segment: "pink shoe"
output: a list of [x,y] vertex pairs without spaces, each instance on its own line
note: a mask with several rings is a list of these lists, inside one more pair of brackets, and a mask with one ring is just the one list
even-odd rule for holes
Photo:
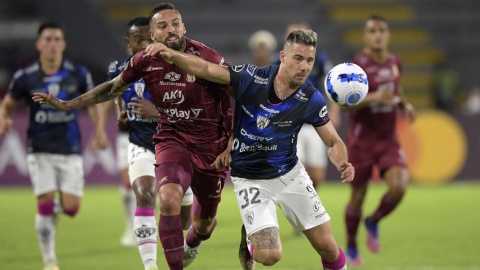
[[367,245],[370,251],[374,253],[378,253],[380,248],[380,242],[378,234],[378,226],[369,222],[369,218],[365,219],[365,225],[367,229]]
[[352,248],[347,248],[346,260],[348,265],[356,266],[360,266],[364,264],[364,262],[360,257],[358,253],[358,251],[356,247],[350,247]]

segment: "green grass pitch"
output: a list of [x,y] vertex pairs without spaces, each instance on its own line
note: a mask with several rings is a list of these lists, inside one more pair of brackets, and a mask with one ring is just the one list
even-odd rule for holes
[[[361,267],[349,267],[349,269],[428,270],[459,269],[480,270],[480,183],[461,183],[433,186],[410,185],[404,200],[398,209],[380,223],[380,233],[382,245],[379,255],[370,253],[365,244],[365,229],[362,224],[359,229],[359,249],[366,264]],[[119,239],[124,229],[124,222],[119,193],[117,187],[87,187],[80,213],[74,220],[62,215],[58,228],[56,250],[61,270],[110,270],[117,269],[126,270],[143,269],[137,248],[124,248],[120,246]],[[1,188],[0,193],[0,269],[9,270],[42,269],[42,262],[34,227],[34,216],[37,208],[31,188]],[[238,255],[241,221],[232,186],[227,186],[224,190],[218,214],[218,225],[210,240],[202,244],[198,259],[187,269],[240,269]],[[322,269],[320,258],[314,251],[306,238],[294,237],[292,228],[280,212],[279,214],[280,230],[284,254],[282,260],[270,269]],[[344,209],[349,193],[349,186],[335,183],[328,183],[321,188],[319,195],[331,217],[334,236],[340,246],[345,249]],[[370,215],[376,207],[386,187],[380,184],[371,184],[363,212]],[[160,269],[168,269],[159,244],[158,265]],[[258,263],[256,269],[267,269]]]

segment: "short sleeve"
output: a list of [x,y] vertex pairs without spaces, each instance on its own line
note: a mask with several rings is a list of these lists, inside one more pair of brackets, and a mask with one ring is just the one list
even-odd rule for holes
[[79,78],[79,90],[81,93],[85,93],[89,91],[94,88],[94,85],[91,74],[86,67],[79,65],[77,66]]
[[149,58],[147,57],[143,57],[144,51],[142,50],[136,54],[129,60],[121,74],[122,81],[127,84],[131,84],[141,79],[142,77],[140,72],[141,70],[141,66],[143,59]]
[[311,124],[316,127],[322,126],[328,123],[330,119],[328,113],[327,105],[321,93],[317,90],[312,96],[309,100],[305,111],[304,118],[304,122]]
[[230,84],[232,85],[234,92],[235,100],[239,100],[242,96],[246,90],[249,84],[253,81],[254,75],[258,69],[255,65],[247,64],[232,66],[228,68],[230,73]]
[[118,61],[113,61],[108,67],[108,80],[112,80],[113,79],[118,75],[117,73],[117,69]]
[[28,92],[27,86],[26,83],[26,75],[23,69],[19,69],[21,70],[16,71],[9,85],[9,92],[12,97],[17,101],[21,100]]

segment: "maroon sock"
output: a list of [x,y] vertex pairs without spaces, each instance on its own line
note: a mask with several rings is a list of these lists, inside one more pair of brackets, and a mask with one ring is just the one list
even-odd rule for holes
[[398,204],[399,204],[400,200],[393,199],[389,194],[388,192],[382,199],[380,204],[378,208],[372,216],[370,220],[369,221],[374,224],[378,223],[380,219],[386,216],[395,209]]
[[181,220],[179,215],[172,216],[168,216],[160,215],[159,222],[158,231],[159,235],[167,262],[171,270],[179,270],[183,269],[184,247],[183,229],[182,227]]
[[201,235],[192,227],[188,232],[186,236],[186,242],[189,247],[195,247],[199,246],[202,241],[209,239],[211,235],[217,224],[217,220],[215,219],[214,223],[210,231],[205,235]]
[[356,237],[359,224],[360,221],[362,216],[362,210],[357,210],[353,209],[350,205],[347,205],[346,210],[345,221],[346,219],[347,237],[347,243],[348,247],[356,247]]

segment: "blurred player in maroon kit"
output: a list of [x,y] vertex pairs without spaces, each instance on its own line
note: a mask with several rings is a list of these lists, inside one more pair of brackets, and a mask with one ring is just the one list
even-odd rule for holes
[[[68,110],[106,101],[118,96],[131,84],[143,78],[155,104],[160,113],[157,132],[154,136],[156,147],[156,167],[155,171],[160,199],[160,217],[158,231],[168,265],[172,269],[182,269],[190,264],[196,258],[201,241],[209,239],[217,223],[215,217],[228,169],[217,170],[211,167],[217,156],[226,149],[228,138],[227,126],[231,127],[231,114],[229,98],[223,86],[198,78],[183,71],[171,62],[167,61],[159,54],[149,57],[144,57],[144,52],[140,51],[131,59],[123,72],[111,81],[102,84],[90,91],[88,95],[83,95],[70,101],[62,101],[50,95],[37,94],[34,100],[43,103],[48,103],[60,110]],[[162,3],[155,6],[150,15],[151,37],[154,42],[160,42],[172,49],[199,56],[208,61],[224,66],[228,66],[220,53],[184,36],[186,32],[180,13],[170,3]],[[180,216],[181,203],[184,193],[190,185],[195,195],[192,211],[192,226],[188,232],[184,243],[183,231]]]
[[366,21],[363,36],[365,47],[363,51],[356,55],[351,62],[356,64],[363,68],[369,78],[369,93],[359,105],[351,108],[348,132],[348,145],[350,161],[356,169],[355,179],[351,182],[352,192],[350,201],[346,209],[346,223],[348,238],[347,262],[353,265],[359,265],[363,264],[357,249],[356,236],[359,223],[362,216],[362,206],[372,172],[373,165],[377,165],[383,178],[389,186],[389,190],[383,197],[377,210],[370,216],[365,219],[368,237],[367,242],[368,248],[373,252],[378,252],[380,247],[377,222],[394,210],[401,200],[406,190],[409,176],[406,165],[406,160],[397,138],[396,133],[395,122],[398,109],[410,122],[414,121],[416,113],[412,105],[408,103],[399,84],[402,67],[401,59],[396,55],[388,51],[389,35],[388,25],[382,17],[373,16]]

